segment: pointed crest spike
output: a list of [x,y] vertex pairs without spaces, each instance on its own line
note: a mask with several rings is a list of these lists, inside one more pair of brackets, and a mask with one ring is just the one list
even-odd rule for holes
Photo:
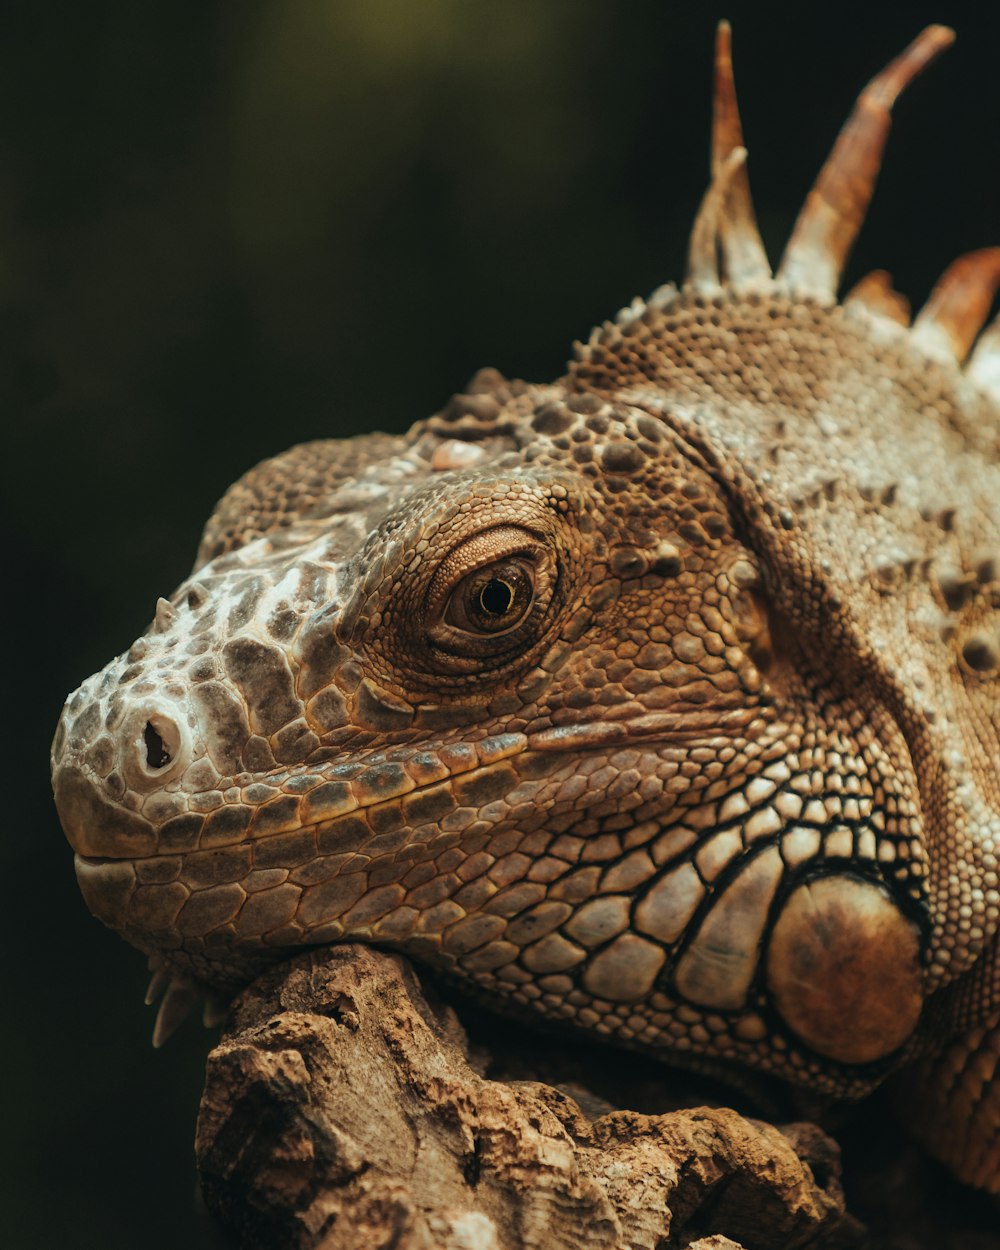
[[914,321],[913,338],[933,354],[953,355],[960,362],[964,360],[986,320],[1000,284],[1000,246],[965,254],[950,265],[934,288],[926,304]]
[[905,51],[876,76],[861,93],[797,219],[777,275],[794,292],[834,297],[847,256],[860,230],[870,202],[890,125],[890,111],[897,97],[913,78],[954,41],[954,32],[947,27],[935,25],[927,27]]
[[731,24],[723,18],[717,26],[715,49],[711,171],[713,177],[717,176],[721,164],[733,149],[744,145],[733,74],[731,46]]
[[[759,232],[750,192],[748,175],[745,164],[732,174],[729,194],[721,207],[719,217],[719,236],[726,279],[734,288],[771,280],[771,270]],[[717,180],[725,162],[735,150],[744,146],[732,64],[730,23],[724,20],[719,23],[716,36],[711,165],[712,180]]]
[[733,177],[745,166],[746,148],[738,147],[731,152],[721,164],[702,200],[693,226],[689,243],[688,268],[687,281],[697,290],[704,292],[717,291],[721,284],[717,252],[720,219],[725,202],[729,194]]
[[875,270],[863,277],[851,290],[843,300],[845,307],[861,305],[873,314],[887,319],[905,327],[910,325],[910,306],[907,298],[893,288],[890,274],[884,270]]

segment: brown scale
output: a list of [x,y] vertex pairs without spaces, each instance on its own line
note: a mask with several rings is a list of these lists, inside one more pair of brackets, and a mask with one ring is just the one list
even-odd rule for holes
[[1000,249],[977,251],[951,265],[916,318],[879,270],[837,302],[839,278],[873,190],[895,96],[952,38],[933,26],[866,87],[806,201],[775,276],[756,231],[726,27],[718,35],[711,182],[692,231],[687,283],[658,290],[591,334],[559,382],[537,387],[483,370],[440,412],[405,435],[307,443],[253,469],[230,489],[207,524],[193,579],[158,604],[149,632],[69,700],[53,748],[53,785],[85,897],[96,915],[152,956],[159,1044],[203,989],[222,999],[295,947],[353,939],[387,944],[456,976],[488,998],[678,1060],[757,1068],[828,1094],[863,1094],[899,1065],[923,1083],[918,1130],[966,1180],[1000,1193],[1000,947],[1000,787],[998,783],[1000,322],[979,334],[1000,280]]

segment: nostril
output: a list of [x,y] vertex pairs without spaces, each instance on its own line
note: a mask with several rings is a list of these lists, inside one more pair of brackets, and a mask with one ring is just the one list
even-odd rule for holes
[[152,722],[147,722],[144,731],[144,737],[147,763],[150,768],[157,769],[165,767],[170,761],[171,757],[161,737]]
[[177,757],[180,739],[179,732],[175,724],[166,717],[153,716],[146,722],[143,734],[147,768],[151,770],[163,770]]

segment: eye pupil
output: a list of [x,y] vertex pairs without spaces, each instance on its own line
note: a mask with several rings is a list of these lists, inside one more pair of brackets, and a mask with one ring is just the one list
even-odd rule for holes
[[515,596],[513,588],[506,582],[498,578],[491,578],[481,589],[479,597],[479,605],[483,612],[492,616],[502,616],[510,610]]
[[[533,550],[526,553],[518,551],[508,556],[484,561],[456,580],[452,579],[449,593],[435,628],[444,647],[457,652],[461,647],[476,648],[476,654],[511,652],[524,645],[534,630],[541,624],[545,593],[549,589],[547,564]],[[541,605],[538,585],[541,581]]]

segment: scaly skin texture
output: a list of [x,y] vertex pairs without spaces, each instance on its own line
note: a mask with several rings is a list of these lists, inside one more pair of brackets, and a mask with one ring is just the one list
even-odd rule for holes
[[[393,947],[464,981],[492,1000],[670,1056],[755,1068],[834,1095],[862,1095],[900,1064],[924,1065],[924,1135],[966,1180],[1000,1192],[999,714],[995,683],[1000,669],[1000,334],[991,330],[965,371],[969,309],[1000,270],[991,252],[945,283],[912,329],[878,280],[841,304],[791,246],[778,276],[748,270],[739,214],[718,215],[741,174],[741,148],[726,143],[695,235],[690,283],[661,290],[595,332],[557,383],[527,386],[484,369],[442,412],[399,436],[310,443],[260,465],[231,487],[208,523],[192,578],[159,606],[152,629],[69,698],[52,750],[56,798],[90,908],[152,958],[161,982],[173,977],[162,1032],[193,985],[227,995],[293,948],[350,938]],[[729,270],[706,276],[696,239],[710,227]]]

